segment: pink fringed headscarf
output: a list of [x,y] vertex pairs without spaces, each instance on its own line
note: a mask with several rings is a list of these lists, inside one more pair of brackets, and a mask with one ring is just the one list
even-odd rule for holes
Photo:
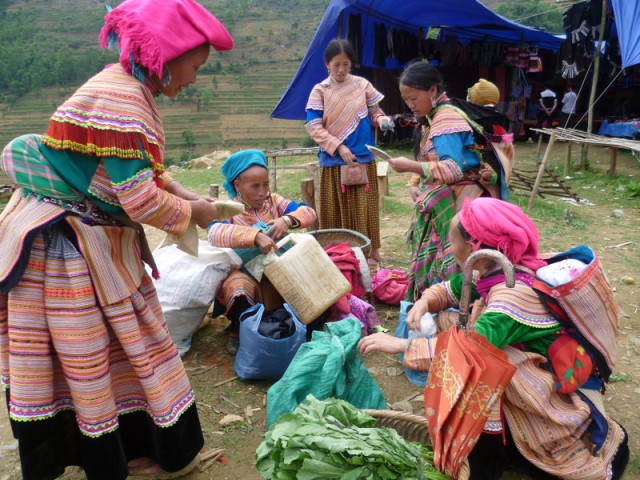
[[520,264],[535,271],[546,265],[545,261],[538,258],[538,247],[539,237],[537,229],[532,220],[518,207],[505,201],[487,197],[482,197],[471,201],[467,199],[459,213],[459,220],[463,227],[470,235],[474,244],[474,250],[480,249],[481,244],[495,248],[502,253],[514,264]]
[[233,40],[223,24],[209,12],[194,0],[126,0],[107,14],[99,38],[102,47],[108,47],[111,33],[117,35],[120,52],[120,63],[128,73],[131,73],[131,54],[136,63],[147,68],[150,73],[162,78],[164,64],[192,49],[207,43],[217,50],[229,50],[233,48]]

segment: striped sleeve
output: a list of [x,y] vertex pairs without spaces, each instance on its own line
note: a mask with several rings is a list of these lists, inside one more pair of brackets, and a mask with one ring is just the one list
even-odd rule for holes
[[332,156],[336,154],[336,151],[342,142],[336,137],[331,135],[323,125],[323,112],[318,110],[308,109],[307,112],[307,120],[305,125],[308,132],[311,137],[321,148]]
[[427,179],[428,183],[448,185],[455,184],[463,179],[464,175],[458,164],[453,160],[448,158],[437,162],[422,162],[423,173],[423,177]]
[[304,228],[308,227],[316,221],[317,215],[314,209],[302,202],[296,202],[288,200],[278,194],[272,193],[272,200],[276,206],[278,218],[285,215],[293,217],[298,221],[299,227]]
[[428,304],[430,312],[435,313],[449,308],[458,306],[458,299],[451,290],[450,282],[449,281],[436,284],[425,290],[420,299],[426,300]]
[[151,167],[142,168],[131,175],[129,171],[124,171],[123,167],[132,167],[138,162],[132,161],[124,162],[116,157],[103,158],[104,169],[98,168],[92,179],[92,189],[99,190],[101,182],[115,194],[120,205],[131,220],[156,227],[166,232],[180,236],[187,230],[191,217],[191,206],[188,201],[173,195],[158,187],[154,180],[154,173]]
[[384,98],[383,94],[376,90],[370,82],[368,82],[365,90],[366,102],[368,110],[368,116],[374,126],[377,127],[377,119],[381,116],[385,115],[383,110],[379,106],[380,101]]
[[208,237],[208,241],[212,246],[224,248],[250,248],[255,247],[255,239],[259,231],[257,228],[243,225],[235,225],[226,221],[220,222],[213,222],[209,228]]
[[420,371],[428,371],[431,365],[432,360],[435,355],[435,351],[437,343],[437,336],[429,338],[418,338],[411,340],[404,354],[403,364],[404,368]]

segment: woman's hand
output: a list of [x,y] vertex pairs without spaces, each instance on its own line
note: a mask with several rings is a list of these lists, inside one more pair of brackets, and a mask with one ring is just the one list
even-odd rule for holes
[[342,159],[345,163],[353,163],[357,160],[356,159],[355,155],[352,153],[350,149],[343,144],[341,144],[338,148],[337,152]]
[[371,352],[379,351],[392,354],[401,353],[405,351],[407,340],[393,336],[383,332],[379,332],[365,337],[360,340],[358,344],[358,348],[363,356]]
[[412,186],[410,187],[409,188],[409,192],[412,199],[414,203],[415,203],[420,195],[421,191],[422,190],[418,187],[416,186]]
[[267,254],[270,250],[274,250],[276,254],[278,251],[278,247],[273,239],[265,234],[260,232],[256,235],[255,239],[255,243],[256,247],[260,249],[263,254]]
[[385,123],[388,124],[392,122],[391,118],[388,116],[384,115],[377,117],[377,123],[379,128],[382,130],[384,129],[383,126]]
[[272,226],[264,233],[270,237],[275,241],[276,241],[282,238],[287,234],[289,227],[285,220],[280,218],[267,222],[267,224]]
[[410,159],[405,157],[396,157],[388,160],[389,164],[396,172],[401,173],[409,172],[418,174],[422,176],[422,168],[419,162]]
[[406,323],[407,327],[412,330],[420,330],[420,320],[429,310],[428,308],[429,306],[427,301],[423,299],[419,299],[408,312]]
[[216,219],[217,213],[217,208],[211,203],[204,199],[199,197],[198,199],[189,201],[192,208],[192,218],[201,228],[205,229]]

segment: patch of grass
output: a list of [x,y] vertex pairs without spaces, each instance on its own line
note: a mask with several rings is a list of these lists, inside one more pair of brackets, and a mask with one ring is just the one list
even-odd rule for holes
[[640,473],[640,456],[636,455],[633,455],[628,464],[627,471],[627,472],[632,473]]
[[245,433],[247,433],[252,432],[254,428],[253,424],[244,423],[240,425],[240,430]]
[[411,217],[413,210],[412,205],[406,203],[389,197],[385,197],[384,201],[384,205],[383,209],[382,214],[387,215],[394,215]]
[[185,170],[173,173],[172,177],[189,189],[201,194],[208,194],[209,184],[218,184],[221,186],[223,181],[223,177],[218,166],[208,169],[199,169]]
[[[546,199],[536,198],[534,210],[528,214],[538,226],[541,231],[544,230],[545,235],[558,236],[569,236],[573,231],[586,229],[590,222],[581,215],[579,208],[575,208],[569,204],[560,203],[556,199],[547,197]],[[529,195],[520,195],[512,193],[509,198],[510,202],[515,204],[526,211],[529,201]]]

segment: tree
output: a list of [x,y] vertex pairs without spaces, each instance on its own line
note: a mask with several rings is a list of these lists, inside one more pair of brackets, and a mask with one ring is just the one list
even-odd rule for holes
[[553,34],[563,33],[563,24],[562,15],[559,7],[553,4],[545,3],[540,4],[540,0],[522,0],[518,2],[512,2],[499,6],[496,12],[501,15],[509,19],[528,26],[541,29]]
[[195,145],[196,144],[195,139],[195,135],[193,131],[189,129],[183,131],[182,134],[183,139],[186,147],[189,152],[192,152]]
[[213,95],[211,91],[207,89],[205,89],[198,92],[198,97],[199,101],[197,111],[208,111],[212,103],[213,99]]

